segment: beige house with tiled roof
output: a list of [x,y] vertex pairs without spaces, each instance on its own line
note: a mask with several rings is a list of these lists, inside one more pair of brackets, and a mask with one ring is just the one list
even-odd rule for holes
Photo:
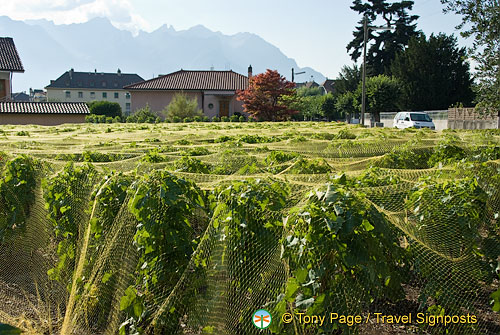
[[149,105],[152,111],[157,112],[164,110],[170,103],[175,95],[182,92],[191,99],[197,99],[199,107],[207,117],[212,117],[216,116],[221,117],[236,114],[243,114],[243,106],[242,102],[236,100],[236,92],[247,88],[252,73],[252,69],[250,65],[248,77],[232,71],[190,71],[182,70],[145,81],[124,87],[132,94],[132,112]]
[[10,101],[12,92],[12,77],[14,72],[24,72],[24,69],[18,53],[14,43],[13,39],[9,37],[0,37],[0,101]]

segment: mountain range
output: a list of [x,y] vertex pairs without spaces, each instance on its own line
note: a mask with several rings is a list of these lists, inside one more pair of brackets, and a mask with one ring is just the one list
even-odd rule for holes
[[296,81],[305,81],[313,79],[317,82],[322,82],[326,77],[309,67],[299,68],[295,60],[288,57],[275,46],[255,34],[244,32],[231,35],[214,32],[201,25],[185,30],[176,31],[172,26],[164,25],[150,33],[142,31],[135,35],[128,31],[117,29],[107,18],[95,18],[84,23],[64,25],[58,25],[46,20],[33,20],[21,21],[13,20],[6,16],[0,16],[0,37],[13,37],[25,69],[25,73],[13,75],[13,92],[25,91],[31,88],[42,88],[71,68],[78,71],[116,72],[119,68],[124,73],[136,73],[146,79],[183,69],[188,70],[231,70],[246,75],[248,66],[252,65],[254,74],[263,72],[267,69],[276,69],[290,80],[292,67],[296,72],[305,71]]

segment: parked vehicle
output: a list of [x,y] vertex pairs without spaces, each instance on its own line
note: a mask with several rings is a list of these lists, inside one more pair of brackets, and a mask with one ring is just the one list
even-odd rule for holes
[[412,127],[417,129],[422,128],[429,128],[435,131],[435,125],[430,117],[427,113],[423,112],[398,112],[394,118],[394,127],[399,129],[410,128]]

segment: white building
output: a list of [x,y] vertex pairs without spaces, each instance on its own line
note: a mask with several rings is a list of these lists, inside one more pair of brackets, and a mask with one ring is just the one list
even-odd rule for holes
[[123,73],[119,70],[115,73],[106,73],[94,71],[95,72],[76,72],[72,69],[62,74],[57,80],[51,80],[50,84],[46,88],[48,101],[69,102],[78,102],[107,101],[120,103],[123,115],[129,115],[131,110],[131,97],[129,92],[122,87],[144,81],[141,77],[136,74],[127,74]]

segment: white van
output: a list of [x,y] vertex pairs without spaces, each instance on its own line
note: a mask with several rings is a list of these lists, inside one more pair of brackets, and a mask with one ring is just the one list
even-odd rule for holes
[[412,127],[417,129],[422,128],[429,128],[435,131],[435,125],[429,115],[424,112],[398,112],[394,118],[394,122],[393,124],[395,128],[403,129]]

